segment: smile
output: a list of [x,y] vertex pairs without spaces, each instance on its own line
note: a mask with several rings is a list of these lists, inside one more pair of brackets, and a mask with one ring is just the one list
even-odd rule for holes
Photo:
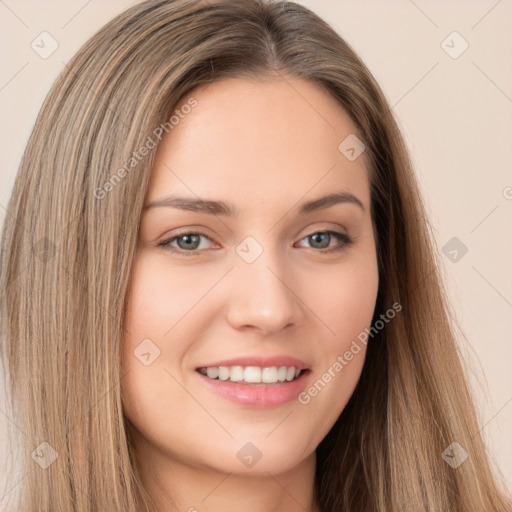
[[215,380],[234,382],[241,382],[249,384],[255,383],[274,384],[281,382],[290,382],[298,378],[301,374],[303,370],[292,366],[275,366],[269,367],[247,366],[221,366],[219,367],[198,368],[198,371],[209,378]]
[[221,367],[202,367],[197,369],[195,373],[205,386],[209,392],[235,404],[250,408],[269,409],[278,407],[297,400],[299,395],[306,387],[311,373],[310,369],[299,369],[295,367],[279,366],[275,367],[237,366]]

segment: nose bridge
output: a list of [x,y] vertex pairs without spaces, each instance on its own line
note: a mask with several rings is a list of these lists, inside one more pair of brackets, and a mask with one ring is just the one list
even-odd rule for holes
[[265,331],[277,330],[297,320],[300,309],[299,301],[293,291],[289,269],[276,247],[271,247],[268,241],[266,246],[252,237],[247,237],[236,248],[235,267],[234,272],[235,284],[231,297],[229,311],[229,321],[235,327],[251,325]]

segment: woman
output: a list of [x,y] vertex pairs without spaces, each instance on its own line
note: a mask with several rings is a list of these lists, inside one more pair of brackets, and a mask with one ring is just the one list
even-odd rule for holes
[[512,502],[492,475],[459,358],[420,195],[402,137],[379,86],[351,48],[319,17],[294,2],[149,0],[117,16],[85,44],[58,79],[43,105],[20,165],[3,231],[1,289],[4,358],[28,460],[19,510],[42,511],[138,510],[355,511],[508,511]]

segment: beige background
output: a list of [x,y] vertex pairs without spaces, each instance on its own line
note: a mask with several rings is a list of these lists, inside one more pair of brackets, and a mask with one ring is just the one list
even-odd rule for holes
[[[439,252],[452,237],[457,237],[469,251],[455,263],[443,254],[442,259],[448,290],[467,339],[461,342],[461,349],[467,359],[479,409],[479,421],[492,458],[512,488],[512,446],[506,432],[512,432],[512,313],[512,233],[511,227],[512,195],[512,2],[508,0],[471,1],[413,0],[358,1],[350,0],[302,0],[304,4],[326,19],[346,39],[365,61],[388,97],[409,145],[435,230]],[[1,54],[0,97],[1,127],[0,222],[5,216],[5,209],[22,152],[39,108],[52,83],[67,61],[90,36],[107,21],[133,3],[122,0],[55,0],[43,2],[35,0],[1,0],[0,5],[0,40]],[[0,510],[4,510],[2,498],[9,492],[14,492],[22,474],[5,479],[6,428],[21,435],[8,417],[3,390],[0,383]],[[43,59],[31,48],[31,44],[42,31],[48,31],[60,46],[49,58]],[[445,49],[453,54],[463,48],[464,40],[470,45],[458,58],[452,58]],[[451,36],[442,43],[454,30],[464,39]]]

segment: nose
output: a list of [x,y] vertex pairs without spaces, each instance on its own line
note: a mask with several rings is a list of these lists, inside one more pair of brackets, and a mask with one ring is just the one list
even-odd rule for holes
[[230,325],[236,329],[254,329],[267,336],[291,325],[295,325],[300,322],[304,314],[303,303],[297,292],[297,280],[292,277],[290,269],[286,271],[282,261],[276,256],[270,254],[271,250],[266,250],[253,263],[247,263],[239,258],[232,273],[232,277],[227,318]]

